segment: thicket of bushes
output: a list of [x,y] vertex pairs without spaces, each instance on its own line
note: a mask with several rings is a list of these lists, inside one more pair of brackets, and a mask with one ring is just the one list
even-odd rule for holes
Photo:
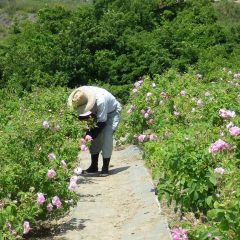
[[[67,89],[56,87],[43,90],[39,89],[34,89],[32,93],[26,94],[20,99],[16,94],[4,90],[0,92],[0,96],[2,100],[0,104],[0,150],[1,171],[0,178],[0,239],[15,239],[30,230],[24,226],[24,222],[29,222],[31,228],[34,228],[36,221],[54,218],[66,212],[72,204],[74,204],[77,198],[73,191],[73,184],[70,189],[70,178],[75,175],[74,170],[79,149],[79,140],[84,134],[83,126],[75,115],[68,110],[66,104],[66,99],[69,93]],[[59,197],[61,203],[54,205],[54,197]]]
[[[139,0],[126,1],[108,0],[96,0],[93,5],[84,5],[75,10],[68,10],[61,7],[43,9],[39,12],[35,22],[27,21],[23,24],[13,26],[11,36],[2,44],[0,65],[1,69],[0,87],[12,87],[18,91],[25,90],[30,90],[33,85],[46,87],[55,85],[68,86],[72,87],[91,83],[100,82],[106,84],[122,86],[133,82],[145,74],[153,75],[162,73],[171,67],[185,73],[191,65],[205,75],[206,81],[217,79],[215,69],[219,67],[228,67],[234,70],[239,64],[239,56],[240,52],[239,43],[239,24],[226,25],[223,21],[218,21],[218,14],[223,7],[214,8],[212,1],[187,1],[153,0],[149,1]],[[126,103],[126,97],[122,100]]]
[[[136,82],[130,98],[129,106],[119,134],[138,144],[143,148],[146,161],[158,183],[158,195],[160,199],[165,197],[170,205],[174,202],[175,209],[185,216],[182,221],[173,227],[181,226],[188,230],[189,239],[197,240],[214,239],[227,240],[231,239],[238,240],[240,235],[240,220],[239,216],[240,208],[240,191],[239,187],[240,181],[239,173],[240,151],[240,126],[239,109],[240,97],[239,93],[240,85],[240,73],[235,73],[223,68],[218,74],[218,80],[210,83],[205,83],[205,77],[195,73],[181,74],[171,70],[163,75],[157,75],[152,79],[146,76],[142,82]],[[172,239],[188,239],[180,236]],[[190,217],[189,213],[193,213],[194,217]],[[179,229],[174,232],[180,232],[183,230]]]

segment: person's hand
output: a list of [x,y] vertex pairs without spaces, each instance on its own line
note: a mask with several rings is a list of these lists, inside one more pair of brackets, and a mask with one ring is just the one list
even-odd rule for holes
[[87,115],[89,116],[80,116],[77,118],[81,121],[85,121],[89,119],[91,115]]

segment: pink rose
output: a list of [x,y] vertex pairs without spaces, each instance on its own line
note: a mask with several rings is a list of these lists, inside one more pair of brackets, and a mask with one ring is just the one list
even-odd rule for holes
[[186,94],[185,90],[181,90],[183,91],[180,91],[179,95],[182,96],[186,96]]
[[140,113],[144,115],[145,114],[145,110],[143,109],[142,108],[140,112],[142,112]]
[[217,168],[215,168],[214,171],[215,173],[219,173],[219,174],[223,175],[225,170],[221,167]]
[[220,139],[218,140],[210,146],[209,151],[209,153],[215,153],[225,150],[230,149],[230,145],[222,140]]
[[149,136],[149,140],[152,141],[156,141],[157,140],[157,136],[154,134],[150,134]]
[[234,127],[230,127],[229,130],[230,135],[232,136],[236,136],[240,135],[240,128],[235,126]]
[[50,202],[47,206],[47,209],[50,213],[53,209],[53,206]]
[[49,155],[48,153],[48,158],[51,159],[56,159],[56,155],[54,153],[50,153]]
[[28,234],[31,228],[30,227],[30,223],[28,221],[24,221],[23,228],[24,229],[23,234]]
[[73,176],[70,178],[70,182],[77,182],[78,178],[77,176]]
[[147,113],[145,113],[144,116],[145,119],[148,119],[149,118],[149,114]]
[[44,121],[43,124],[42,124],[44,129],[48,129],[49,127],[49,123],[46,121]]
[[172,240],[187,240],[189,239],[187,235],[187,230],[183,229],[181,227],[179,228],[175,228],[171,230],[171,232]]
[[47,175],[49,179],[54,178],[56,175],[56,173],[53,169],[49,169]]
[[231,121],[230,123],[226,125],[227,129],[232,128],[230,127],[234,127],[234,125]]
[[132,91],[134,94],[138,91],[135,87]]
[[146,135],[140,134],[137,139],[138,139],[139,142],[144,142]]
[[83,143],[80,147],[81,151],[87,151],[88,149],[86,145],[84,144]]
[[222,117],[224,119],[230,118],[234,118],[236,115],[234,111],[232,111],[224,109],[220,109],[219,112],[220,117]]
[[38,205],[42,205],[45,201],[45,198],[43,194],[41,193],[37,193],[37,203]]
[[140,80],[134,83],[135,88],[138,88],[142,85],[143,81],[144,80]]
[[85,138],[86,141],[89,142],[93,140],[91,136],[90,135],[86,135]]
[[77,187],[77,183],[73,181],[70,181],[69,185],[68,190],[73,191],[75,191]]
[[59,197],[58,196],[54,196],[52,199],[52,204],[58,208],[61,208],[62,203],[61,202]]

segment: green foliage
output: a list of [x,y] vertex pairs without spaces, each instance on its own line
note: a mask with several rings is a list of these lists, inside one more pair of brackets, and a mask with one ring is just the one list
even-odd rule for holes
[[[59,88],[39,89],[34,89],[33,93],[25,94],[20,98],[15,94],[5,91],[0,92],[2,99],[6,99],[1,103],[0,112],[0,124],[1,128],[0,145],[1,149],[0,156],[1,165],[0,188],[0,207],[0,233],[12,235],[7,225],[11,224],[11,229],[15,230],[17,235],[22,235],[23,231],[23,222],[28,220],[33,228],[37,220],[51,219],[65,213],[70,206],[69,201],[73,203],[76,199],[76,195],[68,189],[69,180],[73,173],[79,148],[78,140],[83,133],[83,125],[79,123],[78,119],[72,112],[67,109],[66,100],[69,93],[66,89],[58,87]],[[61,199],[62,207],[49,212],[46,207],[52,200],[53,196],[57,196]],[[46,200],[43,205],[37,205],[37,193],[43,193]],[[53,178],[48,178],[47,175],[49,169],[53,169],[57,175]],[[68,168],[64,168],[61,164],[61,160],[65,160]],[[51,153],[55,153],[56,159],[52,159],[47,156]],[[49,127],[43,127],[43,121],[48,121]]]
[[230,27],[218,20],[218,12],[222,11],[210,1],[160,1],[153,0],[149,1],[137,0],[125,1],[111,0],[96,0],[93,5],[83,5],[77,9],[71,10],[62,7],[46,8],[40,10],[34,22],[25,21],[21,24],[15,24],[12,28],[12,33],[1,50],[1,58],[0,63],[2,75],[1,86],[7,86],[18,91],[25,90],[31,90],[32,86],[38,86],[67,85],[72,87],[97,82],[119,86],[129,84],[146,74],[152,76],[163,73],[171,67],[185,73],[189,68],[194,68],[205,76],[206,81],[215,81],[214,75],[220,67],[228,67],[235,70],[239,64],[239,24],[235,24]]
[[[216,82],[209,82],[207,78],[196,73],[180,74],[173,69],[162,75],[155,75],[153,79],[147,76],[143,78],[143,82],[136,82],[133,90],[125,117],[119,130],[124,138],[138,144],[143,148],[145,160],[152,171],[154,178],[158,180],[158,194],[159,198],[165,197],[170,205],[174,203],[179,211],[183,214],[191,212],[197,217],[209,218],[205,226],[201,221],[198,226],[191,227],[190,239],[208,239],[209,230],[213,236],[218,236],[222,239],[236,239],[239,235],[239,217],[240,203],[239,186],[239,136],[232,136],[227,125],[231,120],[238,128],[240,123],[239,112],[239,92],[240,80],[239,75],[224,67],[215,77]],[[231,149],[215,153],[209,153],[210,145],[219,139],[221,139],[231,145]],[[235,112],[237,116],[233,118],[220,118],[219,109],[227,109]],[[220,167],[225,169],[224,174],[216,173],[215,169]]]

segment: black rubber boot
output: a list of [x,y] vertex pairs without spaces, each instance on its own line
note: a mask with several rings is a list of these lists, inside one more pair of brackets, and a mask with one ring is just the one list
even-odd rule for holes
[[99,154],[94,154],[96,155],[91,155],[91,164],[89,168],[85,170],[83,170],[83,173],[97,173],[98,171],[98,160]]
[[110,158],[103,158],[103,165],[102,170],[100,176],[104,176],[102,177],[107,176],[109,175],[109,168]]

